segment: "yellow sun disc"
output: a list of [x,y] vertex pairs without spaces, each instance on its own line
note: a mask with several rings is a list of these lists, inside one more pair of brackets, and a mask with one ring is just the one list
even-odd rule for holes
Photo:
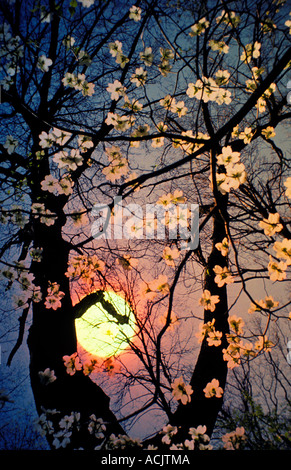
[[128,347],[135,333],[135,320],[133,312],[128,303],[120,296],[114,292],[104,291],[100,300],[86,310],[84,314],[75,320],[76,330],[78,343],[88,352],[96,356],[103,358],[108,358],[119,354]]

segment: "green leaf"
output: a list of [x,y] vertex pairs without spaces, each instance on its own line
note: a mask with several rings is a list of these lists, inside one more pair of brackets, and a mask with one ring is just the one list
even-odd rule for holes
[[75,12],[77,5],[77,0],[71,0],[70,4],[69,9],[71,16],[72,17],[75,13]]

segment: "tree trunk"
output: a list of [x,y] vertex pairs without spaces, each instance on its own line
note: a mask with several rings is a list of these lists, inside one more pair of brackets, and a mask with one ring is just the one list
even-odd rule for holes
[[[204,290],[209,290],[212,295],[218,295],[220,300],[213,313],[209,310],[204,310],[204,323],[215,319],[214,327],[216,331],[223,332],[220,346],[209,346],[206,337],[204,338],[192,377],[190,383],[193,390],[191,397],[191,402],[186,405],[180,404],[173,416],[172,424],[182,427],[175,440],[180,441],[184,438],[189,438],[188,432],[190,427],[196,427],[199,425],[206,425],[207,429],[206,433],[210,437],[213,431],[218,414],[222,406],[223,401],[223,397],[219,398],[214,397],[206,398],[203,390],[212,379],[218,379],[220,387],[224,388],[226,383],[227,373],[227,363],[223,359],[223,349],[227,347],[227,343],[226,334],[229,333],[228,314],[228,307],[226,286],[219,287],[214,281],[215,274],[213,271],[215,264],[223,267],[227,265],[227,257],[222,256],[220,251],[215,248],[215,244],[222,241],[226,236],[225,219],[221,212],[217,210],[214,214],[213,232],[212,241],[212,250],[207,262],[204,285]],[[225,204],[222,197],[221,204],[221,208]]]
[[[56,426],[55,430],[59,431],[58,423],[63,416],[76,412],[81,413],[80,428],[70,437],[71,443],[65,448],[93,448],[99,443],[88,432],[88,419],[91,414],[95,414],[96,418],[101,418],[107,423],[107,434],[125,434],[109,407],[109,397],[80,370],[71,376],[67,373],[62,356],[74,354],[77,350],[77,343],[74,319],[75,319],[74,309],[71,302],[68,278],[64,274],[67,269],[69,250],[68,244],[62,239],[60,227],[57,220],[55,225],[49,227],[39,223],[35,231],[35,246],[43,248],[43,256],[41,262],[33,262],[31,270],[35,276],[35,284],[41,287],[43,297],[42,301],[33,305],[33,320],[29,332],[28,343],[30,354],[30,375],[32,388],[38,413],[42,413],[46,410],[58,410],[57,414],[50,416]],[[44,302],[49,281],[58,283],[65,294],[61,302],[61,307],[56,310],[45,308]],[[39,373],[47,368],[53,370],[57,379],[53,382],[44,385],[40,379]],[[52,445],[53,435],[47,435],[49,444]]]

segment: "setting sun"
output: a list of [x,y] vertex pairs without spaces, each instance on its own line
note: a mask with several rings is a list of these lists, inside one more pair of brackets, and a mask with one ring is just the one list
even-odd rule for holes
[[76,325],[77,339],[79,343],[85,350],[93,355],[103,358],[108,358],[119,354],[128,347],[129,343],[133,337],[135,332],[135,320],[133,312],[128,303],[120,296],[113,292],[103,291],[100,300],[86,310],[86,311],[81,317],[76,319]]

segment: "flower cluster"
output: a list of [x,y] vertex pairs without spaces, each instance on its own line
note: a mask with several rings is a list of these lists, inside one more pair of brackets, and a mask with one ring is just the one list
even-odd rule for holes
[[243,343],[241,336],[243,333],[243,328],[244,323],[242,319],[235,316],[231,316],[228,320],[230,327],[233,331],[229,334],[227,334],[227,340],[229,344],[227,348],[223,350],[223,358],[227,363],[228,368],[233,368],[239,365],[241,361],[241,355],[248,357],[253,354],[253,347],[252,343]]
[[[131,135],[131,137],[142,137],[148,135],[149,133],[150,128],[149,125],[145,124],[146,125],[141,125],[137,127]],[[133,147],[138,148],[140,145],[140,141],[138,140],[134,140],[130,142],[131,147]]]
[[257,340],[255,344],[255,348],[258,352],[259,353],[263,351],[267,352],[271,350],[274,346],[274,343],[268,339],[266,335],[260,335],[258,340]]
[[129,13],[129,18],[134,20],[135,22],[139,22],[141,19],[141,8],[134,5],[130,8]]
[[68,196],[69,195],[73,192],[73,182],[70,176],[68,175],[63,176],[60,180],[49,174],[50,175],[46,175],[43,181],[41,181],[41,188],[44,192],[45,191],[59,195],[63,194]]
[[129,271],[136,267],[138,263],[138,260],[134,258],[133,258],[129,255],[124,255],[117,258],[116,259],[116,263],[120,265],[125,271]]
[[41,223],[46,224],[44,225],[50,226],[54,224],[57,217],[57,215],[49,210],[50,209],[46,209],[44,204],[42,203],[33,203],[31,207],[31,211],[32,215],[35,219],[39,219]]
[[78,371],[82,370],[82,365],[81,363],[78,355],[77,352],[76,352],[69,356],[70,355],[67,355],[63,356],[64,365],[66,368],[66,372],[70,375],[72,376],[73,375]]
[[130,448],[138,448],[142,447],[142,445],[139,439],[135,439],[131,438],[126,435],[119,435],[117,436],[113,434],[112,433],[109,437],[108,441],[106,443],[105,448],[108,450],[112,449],[117,450],[122,450]]
[[[52,410],[46,409],[39,417],[36,422],[36,428],[42,436],[52,436],[53,440],[52,444],[55,449],[65,448],[71,444],[72,433],[78,433],[81,429],[81,414],[78,412],[72,412],[68,415],[64,415],[61,419],[57,419],[60,412],[56,410]],[[89,433],[95,437],[97,441],[104,440],[105,437],[106,425],[102,418],[97,418],[95,414],[91,414],[88,420],[84,423]],[[99,448],[96,445],[96,450]]]
[[201,298],[199,300],[199,304],[204,307],[205,310],[209,310],[212,312],[215,310],[216,306],[216,304],[220,301],[218,295],[211,295],[210,291],[206,289],[205,289],[203,293]]
[[172,248],[171,248],[167,246],[167,247],[164,248],[163,252],[163,256],[162,256],[168,266],[175,267],[175,259],[179,258],[180,254],[180,252],[176,247]]
[[271,126],[267,126],[266,128],[261,131],[261,134],[266,138],[264,139],[269,139],[276,136],[276,134],[273,127]]
[[244,322],[242,318],[235,315],[233,315],[228,318],[228,322],[230,326],[231,330],[233,330],[236,335],[241,335],[243,334],[243,330]]
[[68,277],[71,279],[79,278],[87,284],[92,284],[96,275],[96,271],[103,271],[105,267],[105,263],[101,260],[95,255],[91,256],[82,255],[78,255],[70,258],[66,275]]
[[223,389],[219,386],[219,382],[218,380],[214,378],[211,382],[207,383],[206,387],[203,390],[204,393],[206,398],[213,398],[211,397],[221,398],[223,394]]
[[169,94],[167,95],[159,101],[160,105],[167,110],[171,110],[172,106],[172,101],[175,104],[176,99]]
[[95,414],[93,414],[89,416],[90,420],[90,421],[88,425],[88,429],[89,433],[94,435],[96,439],[104,439],[105,437],[104,433],[106,430],[106,426],[102,418],[96,418]]
[[6,137],[6,141],[3,146],[7,151],[8,154],[10,155],[14,152],[18,145],[18,140],[13,137],[14,136],[9,135]]
[[[179,205],[179,201],[183,202],[185,199],[182,195],[182,191],[175,190],[174,194],[169,193],[161,196],[155,204],[164,206],[164,210],[160,209],[156,206],[155,210],[151,210],[147,211],[145,216],[140,215],[140,217],[133,222],[130,218],[124,223],[124,229],[128,232],[133,239],[133,237],[142,238],[144,231],[149,238],[154,234],[154,232],[158,227],[156,215],[159,219],[159,222],[165,226],[162,230],[176,233],[177,225],[183,230],[189,228],[192,214],[188,207]],[[167,259],[170,251],[166,249],[164,259]],[[124,214],[130,217],[132,212],[128,211]],[[175,249],[172,254],[175,256],[178,254]]]
[[26,214],[23,208],[17,205],[12,205],[10,209],[8,209],[0,208],[0,222],[3,224],[11,223],[18,226],[18,227],[22,228],[29,222],[29,218],[28,214]]
[[276,232],[280,232],[283,228],[283,225],[278,221],[280,221],[280,217],[279,213],[270,213],[267,219],[265,218],[261,221],[259,223],[259,227],[263,229],[266,236],[273,236]]
[[191,427],[189,430],[190,439],[187,439],[182,443],[173,444],[173,438],[178,432],[178,427],[170,425],[165,426],[160,433],[163,436],[161,440],[163,444],[169,445],[170,450],[210,450],[213,448],[209,443],[210,439],[206,432],[206,426],[199,425],[197,428]]
[[42,295],[40,287],[34,285],[34,275],[26,271],[22,265],[19,265],[14,268],[10,268],[6,270],[1,272],[2,276],[9,280],[9,287],[15,279],[19,288],[20,286],[20,293],[19,290],[13,296],[13,303],[16,308],[27,308],[31,301],[37,303],[41,301]]
[[136,85],[136,87],[144,86],[146,82],[147,78],[147,71],[146,71],[141,67],[137,68],[136,67],[135,73],[131,76],[130,81]]
[[169,424],[170,425],[165,426],[160,433],[163,436],[161,440],[162,442],[162,443],[170,445],[172,437],[177,434],[178,430],[178,428]]
[[4,22],[0,26],[0,41],[1,45],[0,52],[0,56],[3,60],[1,65],[3,65],[3,70],[5,73],[5,77],[0,81],[0,85],[3,86],[4,90],[9,90],[10,87],[14,82],[19,69],[18,64],[19,58],[23,57],[24,53],[24,48],[22,44],[19,36],[12,36],[9,30],[10,28],[8,24]]
[[231,100],[231,92],[221,87],[217,84],[222,82],[219,75],[216,80],[210,77],[203,77],[197,80],[195,84],[193,83],[189,83],[186,93],[190,98],[194,97],[200,101],[201,100],[206,103],[210,101],[214,101],[219,105],[226,104],[230,104]]
[[67,49],[69,49],[73,47],[75,43],[75,38],[69,35],[66,35],[63,40],[62,43]]
[[210,46],[213,51],[218,51],[221,55],[222,53],[227,54],[229,51],[229,46],[223,41],[214,40],[210,40],[209,43]]
[[221,15],[216,18],[216,20],[217,24],[224,23],[230,26],[235,27],[240,23],[240,16],[238,15],[233,11],[228,11],[222,10]]
[[215,283],[220,287],[224,286],[225,284],[229,284],[234,282],[234,278],[232,277],[231,273],[227,267],[222,267],[218,265],[215,265],[213,269],[213,271],[216,275],[214,279]]
[[245,431],[244,427],[238,427],[233,431],[222,436],[223,446],[226,450],[237,450],[242,448],[243,444],[246,439]]
[[234,127],[231,135],[232,135],[233,138],[237,137],[242,140],[246,144],[250,143],[252,139],[254,134],[252,128],[250,127],[246,127],[243,129],[245,130],[240,132],[239,129],[239,125],[238,125]]
[[167,193],[163,195],[158,199],[157,204],[160,204],[164,206],[165,207],[167,207],[173,204],[176,205],[185,203],[186,199],[186,198],[181,190],[175,190],[174,193]]
[[264,34],[268,33],[272,33],[277,27],[275,23],[269,18],[265,18],[265,19],[261,21],[261,29]]
[[220,251],[222,256],[226,256],[228,255],[229,245],[228,238],[226,237],[221,241],[223,242],[216,243],[215,246],[218,251]]
[[83,96],[91,96],[94,94],[94,90],[95,84],[91,83],[86,80],[85,74],[78,73],[77,75],[69,72],[67,72],[62,80],[62,82],[64,86],[72,88],[78,91],[81,91]]
[[140,59],[144,62],[145,66],[151,67],[150,66],[152,65],[154,58],[151,47],[145,47],[144,51],[142,52],[140,52]]
[[107,88],[106,89],[111,96],[111,100],[113,100],[117,101],[120,97],[125,95],[126,87],[123,86],[120,81],[116,80],[112,83],[109,83]]
[[266,335],[261,335],[255,343],[250,342],[243,339],[243,330],[244,322],[241,317],[233,315],[228,320],[231,330],[230,334],[226,335],[228,343],[228,347],[225,349],[223,349],[223,358],[227,363],[227,367],[231,369],[240,365],[242,359],[249,359],[255,357],[262,352],[269,351],[274,345],[267,337]]
[[201,450],[212,450],[212,446],[209,443],[210,439],[208,435],[206,434],[206,430],[207,430],[205,425],[203,426],[200,425],[196,428],[193,427],[189,428],[189,433],[191,437],[191,440],[185,440],[184,444],[186,449],[192,450],[196,449]]
[[286,271],[288,266],[286,262],[284,261],[276,261],[270,254],[269,257],[268,270],[269,276],[271,281],[275,282],[276,281],[282,281],[282,280],[286,279]]
[[191,30],[189,34],[191,37],[200,35],[205,32],[208,27],[209,29],[210,24],[208,20],[204,17],[203,17],[196,23],[192,26],[191,25]]
[[103,364],[103,367],[106,373],[111,377],[112,377],[121,370],[121,366],[114,358],[110,357],[106,359]]
[[83,366],[83,371],[84,375],[88,376],[98,368],[96,367],[99,367],[98,363],[96,359],[91,359],[81,365]]
[[175,98],[170,95],[166,95],[164,98],[159,101],[160,105],[173,113],[177,113],[179,118],[180,117],[185,116],[188,110],[184,103],[184,101],[179,101],[177,102]]
[[158,278],[148,282],[143,282],[141,286],[140,293],[140,294],[143,299],[151,301],[152,300],[156,297],[158,293],[167,294],[169,291],[169,286],[167,276],[163,275],[159,275],[159,277]]
[[[153,148],[158,148],[163,146],[164,144],[164,138],[165,137],[161,136],[153,139],[152,138],[151,144]],[[166,132],[168,126],[161,121],[156,126],[157,130],[160,132]]]
[[43,385],[47,385],[54,382],[57,378],[55,375],[55,371],[48,368],[47,368],[43,371],[39,371],[38,374],[40,381]]
[[88,8],[94,4],[95,0],[78,0],[82,5],[83,7]]
[[218,86],[219,85],[226,85],[228,82],[230,77],[230,73],[226,70],[221,70],[220,68],[215,74],[215,80]]
[[241,361],[241,356],[242,354],[247,357],[251,357],[255,355],[253,351],[253,347],[252,343],[249,343],[242,345],[241,339],[231,336],[228,339],[229,344],[227,348],[223,350],[223,358],[227,363],[227,367],[231,369],[240,365]]
[[127,62],[128,64],[129,60],[126,55],[123,54],[122,49],[122,43],[119,41],[117,40],[114,42],[109,43],[109,51],[113,58],[114,57],[116,59],[116,63],[120,65],[121,68],[124,68]]
[[[86,151],[94,146],[94,145],[90,137],[85,135],[86,134],[80,134],[78,137],[78,143],[79,151],[82,153],[86,152]],[[75,155],[74,156],[75,158]]]
[[61,301],[64,296],[65,296],[64,292],[60,291],[60,287],[58,283],[54,282],[50,282],[47,291],[47,295],[45,301],[45,307],[48,309],[53,308],[51,309],[56,310],[61,307]]
[[259,312],[264,309],[268,309],[269,310],[273,308],[276,308],[279,304],[279,302],[274,300],[275,299],[271,296],[266,296],[265,299],[262,299],[258,301],[256,299],[254,304],[253,301],[248,311],[248,313],[253,314],[253,313],[258,311]]
[[218,331],[213,328],[208,328],[207,335],[206,339],[209,346],[213,346],[215,347],[220,346],[221,342],[222,334],[223,336],[222,332]]
[[33,261],[38,262],[40,262],[42,258],[42,256],[43,248],[39,247],[40,248],[34,248],[34,247],[30,249],[29,253]]
[[[222,153],[217,156],[217,163],[219,166],[219,172],[216,173],[216,182],[218,190],[223,194],[229,193],[231,189],[238,189],[239,186],[245,182],[247,177],[244,164],[240,162],[240,152],[233,152],[231,146],[227,146],[222,148]],[[210,175],[211,187],[212,185],[212,176]],[[220,171],[224,168],[224,172]]]
[[113,125],[112,126],[116,129],[115,130],[121,131],[125,131],[132,127],[135,121],[133,116],[123,115],[121,116],[116,113],[109,112],[106,119],[105,118],[105,123],[109,126]]
[[[270,98],[271,95],[275,92],[276,88],[276,84],[272,83],[264,92],[258,100],[256,104],[256,107],[260,113],[264,112],[266,109],[266,100]],[[246,81],[246,91],[251,93],[256,90],[259,84],[258,78],[260,77],[264,70],[265,69],[261,68],[253,67],[252,70],[253,78]],[[271,126],[270,127],[272,130]]]
[[[290,19],[285,22],[285,27],[286,25],[289,29],[289,33],[291,36],[291,21]],[[291,12],[289,12],[289,16],[291,16]]]
[[171,69],[170,60],[172,60],[174,58],[174,54],[172,50],[167,48],[160,48],[161,61],[158,67],[159,70],[162,76],[167,76]]
[[110,181],[114,181],[128,174],[129,169],[127,159],[123,157],[119,147],[113,146],[107,148],[106,151],[107,157],[110,163],[107,167],[103,168],[102,172],[106,177]]
[[71,137],[71,133],[62,130],[57,128],[53,128],[48,133],[44,131],[39,135],[39,144],[42,149],[53,147],[51,146],[55,145],[62,146],[66,144],[67,142]]
[[244,46],[244,49],[240,57],[241,61],[248,63],[250,63],[253,58],[258,59],[256,58],[260,57],[260,52],[261,44],[257,41],[255,41],[254,44],[246,44],[248,45]]
[[282,261],[275,261],[270,254],[269,258],[270,262],[269,260],[268,268],[270,279],[273,281],[280,281],[286,279],[286,271],[289,265],[291,265],[291,239],[284,238],[281,242],[277,241],[274,243],[273,248],[276,253],[276,256]]
[[70,415],[66,415],[61,418],[58,423],[58,428],[56,431],[54,421],[56,421],[55,417],[60,413],[56,410],[45,410],[40,416],[36,423],[36,427],[42,436],[52,435],[53,439],[52,445],[53,445],[55,449],[66,448],[71,442],[71,437],[74,431],[80,431],[80,420],[81,416],[79,412],[73,412],[72,411]]
[[39,417],[36,421],[36,428],[38,432],[39,432],[41,436],[45,436],[50,435],[54,433],[54,427],[52,419],[53,415],[57,414],[59,412],[56,410],[45,410]]
[[82,165],[83,161],[83,157],[80,155],[80,151],[77,149],[72,149],[69,154],[67,151],[63,150],[54,154],[53,159],[53,161],[57,164],[59,169],[61,170],[65,170],[72,171],[76,170],[78,166]]
[[[63,356],[64,365],[66,369],[67,374],[71,375],[71,376],[75,374],[77,371],[81,371],[82,370],[84,375],[89,376],[91,373],[100,368],[97,360],[95,359],[90,359],[83,363],[81,362],[77,352],[74,353],[70,355],[67,355]],[[105,369],[106,371],[106,367],[105,365]]]
[[37,66],[42,72],[48,72],[49,68],[52,64],[52,60],[51,59],[46,57],[45,55],[41,55],[38,59]]
[[114,162],[113,162],[108,166],[102,170],[103,174],[105,175],[107,180],[113,182],[118,179],[119,179],[123,176],[127,175],[128,171],[129,171],[128,167],[128,163],[125,157],[119,160]]
[[171,384],[172,390],[172,394],[175,400],[180,401],[184,405],[191,401],[191,395],[193,394],[193,390],[190,384],[186,385],[182,377],[178,377],[180,378],[175,379],[173,383]]
[[180,148],[187,154],[191,154],[195,152],[204,145],[205,142],[210,138],[208,135],[198,131],[195,137],[191,129],[190,131],[185,131],[181,132],[181,136],[186,136],[192,138],[194,142],[190,142],[182,139],[173,139],[173,147],[176,148]]
[[273,248],[275,252],[276,250],[276,256],[279,258],[283,259],[287,266],[291,265],[291,240],[286,238],[284,238],[281,242],[277,241],[275,242]]
[[197,338],[199,342],[201,342],[206,338],[207,342],[209,346],[218,346],[221,344],[222,332],[218,331],[216,331],[214,325],[215,321],[214,317],[212,320],[205,323],[200,323],[199,326],[199,330],[195,335]]
[[[86,429],[90,435],[95,437],[97,444],[94,450],[98,450],[102,449],[111,450],[139,449],[144,448],[140,439],[135,439],[125,435],[118,435],[112,434],[108,437],[106,436],[107,424],[101,417],[97,418],[95,414],[91,414],[87,420],[83,423],[79,412],[72,412],[60,418],[60,412],[55,409],[45,409],[36,421],[36,428],[41,436],[52,436],[52,444],[55,449],[67,448],[72,442],[72,435]],[[174,444],[172,439],[178,434],[178,427],[170,425],[165,425],[160,433],[162,444],[169,446],[169,450],[211,450],[212,446],[209,443],[210,439],[206,432],[206,426],[199,425],[196,429],[193,427],[189,428],[189,438],[182,443]],[[146,450],[155,450],[158,448],[150,444]]]

